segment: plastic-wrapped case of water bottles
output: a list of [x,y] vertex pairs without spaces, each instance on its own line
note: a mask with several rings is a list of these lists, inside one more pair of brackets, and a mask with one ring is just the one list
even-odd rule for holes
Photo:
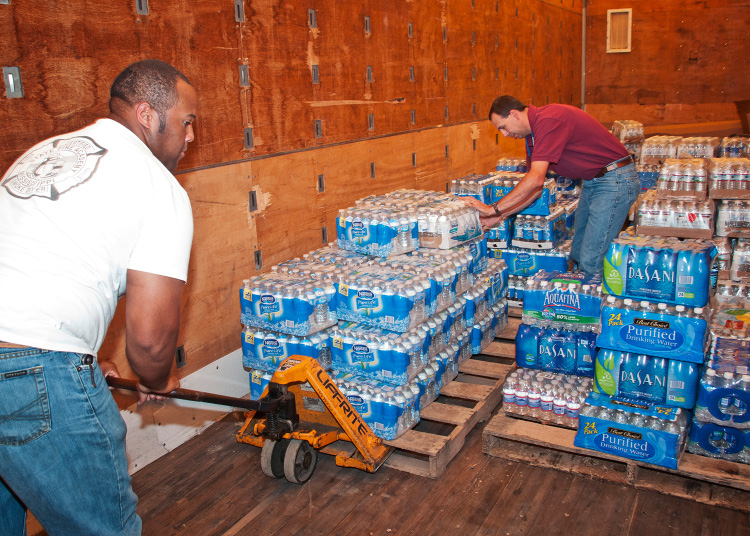
[[724,426],[728,426],[741,429],[750,429],[750,376],[747,365],[735,365],[731,368],[724,362],[723,371],[714,369],[710,363],[706,368],[700,382],[697,402],[695,406],[695,419],[704,422],[710,422]]
[[433,336],[427,343],[428,331],[417,327],[405,333],[395,333],[350,322],[344,322],[333,328],[331,335],[331,346],[332,366],[336,371],[357,374],[367,374],[367,376],[389,384],[402,385],[414,378],[429,361],[429,345],[433,341]]
[[565,323],[567,329],[599,331],[601,304],[601,276],[582,273],[564,272],[549,272],[541,271],[526,280],[526,286],[523,292],[523,310],[522,319],[524,323],[541,327],[549,326],[553,322]]
[[729,461],[750,464],[750,430],[721,425],[711,422],[701,421],[694,415],[691,427],[687,450],[691,453],[713,458],[722,459]]
[[746,158],[714,158],[709,162],[708,171],[708,175],[709,197],[716,199],[750,199],[750,159]]
[[256,369],[249,369],[250,385],[250,400],[258,400],[262,397],[264,392],[272,378],[273,372]]
[[724,137],[719,147],[719,157],[732,158],[750,157],[750,138],[744,137]]
[[537,419],[547,424],[552,424],[575,429],[579,427],[579,416],[582,403],[589,395],[592,385],[591,379],[573,375],[540,371],[532,369],[518,368],[507,376],[503,386],[503,410],[508,414],[525,418]]
[[567,223],[567,213],[562,207],[558,207],[547,216],[516,215],[514,222],[514,230],[511,242],[512,246],[530,249],[553,249],[569,238]]
[[492,202],[492,185],[497,179],[496,174],[479,175],[473,174],[468,176],[452,180],[449,187],[450,193],[464,197],[472,197],[484,203],[488,204]]
[[[517,214],[519,215],[542,216],[548,216],[550,215],[557,200],[557,188],[556,179],[546,179],[541,192],[538,198],[530,205]],[[515,175],[507,174],[497,178],[492,185],[492,194],[489,203],[493,203],[501,199],[510,193],[518,184],[523,175],[521,174]]]
[[660,164],[667,159],[677,157],[679,144],[683,138],[679,136],[653,136],[646,139],[642,144],[641,149],[640,162],[644,164]]
[[312,357],[318,361],[324,370],[331,370],[331,351],[328,330],[321,331],[308,337],[301,337],[244,326],[242,342],[243,366],[267,372],[274,372],[283,360],[293,355],[300,355]]
[[[695,405],[701,368],[700,364],[642,354],[600,348],[596,358],[594,391],[607,396],[619,396],[642,400],[653,403],[692,409]],[[675,358],[680,356],[675,352]]]
[[415,190],[398,190],[381,196],[370,196],[357,201],[354,207],[341,210],[337,219],[337,242],[341,249],[382,257],[414,251],[419,247],[449,249],[482,235],[477,211],[466,206],[454,196],[437,192],[430,192]]
[[[489,252],[491,258],[503,259],[508,267],[509,276],[531,276],[542,270],[549,272],[557,271],[562,273],[567,270],[570,253],[571,240],[567,240],[555,248],[547,250],[532,250],[523,248],[511,247],[504,249],[494,249]],[[523,290],[522,288],[518,299],[522,298]]]
[[750,238],[750,201],[742,200],[734,200],[725,199],[717,201],[716,232],[717,236],[738,238]]
[[511,172],[526,173],[526,160],[522,158],[500,158],[496,165],[496,170],[503,172]]
[[711,264],[716,248],[710,241],[692,240],[678,241],[646,236],[634,236],[623,233],[611,243],[604,260],[604,292],[620,297],[694,307],[705,307],[708,302]]
[[480,354],[490,345],[495,338],[507,325],[507,303],[504,299],[499,303],[497,303],[490,308],[488,315],[474,324],[471,333],[471,346],[472,354]]
[[337,240],[339,248],[363,254],[383,257],[393,254],[399,254],[413,251],[419,247],[419,240],[417,218],[411,210],[398,210],[380,207],[362,207],[359,206],[340,210],[337,219]]
[[659,176],[660,166],[657,164],[638,164],[637,169],[638,176],[640,183],[642,192],[650,189],[656,186]]
[[[420,415],[420,387],[415,379],[404,385],[396,387],[364,377],[346,373],[339,373],[332,378],[339,389],[346,397],[349,403],[359,414],[375,435],[385,440],[390,440],[394,439],[419,423]],[[436,388],[433,380],[431,389],[433,393]]]
[[244,325],[304,337],[334,325],[338,319],[336,312],[336,291],[332,280],[316,280],[308,277],[291,274],[271,272],[245,281],[240,291],[241,320]]
[[512,225],[513,219],[507,218],[496,225],[485,230],[485,237],[487,240],[487,245],[488,249],[504,249],[508,247],[512,238]]
[[381,275],[356,270],[339,275],[336,286],[336,309],[339,319],[361,323],[391,331],[405,332],[423,322],[428,316],[428,300],[436,297],[430,293],[432,286],[428,276],[419,274],[413,276],[402,272],[394,274],[395,270]]
[[628,142],[638,142],[644,140],[645,138],[644,128],[642,123],[632,120],[615,120],[612,125],[611,131],[616,138],[623,143]]
[[446,201],[439,203],[433,203],[425,206],[421,206],[416,209],[419,233],[419,248],[450,249],[482,236],[482,229],[477,210],[465,206],[461,201]]
[[659,196],[669,198],[702,200],[706,199],[708,180],[708,161],[702,158],[690,158],[686,159],[667,159],[662,165],[659,171],[657,186]]
[[730,249],[730,256],[728,277],[734,281],[750,281],[750,244],[742,239],[737,239],[733,248]]
[[656,303],[645,300],[624,299],[610,295],[605,298],[601,313],[601,333],[596,341],[599,347],[626,352],[645,353],[654,356],[702,364],[705,355],[708,330],[708,310],[664,303]]
[[712,238],[714,233],[714,222],[715,206],[713,200],[685,200],[663,199],[662,191],[652,189],[643,194],[636,208],[636,226],[638,234],[682,238]]
[[521,324],[518,329],[515,340],[515,354],[516,362],[519,367],[538,369],[546,371],[590,377],[594,375],[594,362],[597,354],[596,343],[596,333],[588,329],[595,326],[583,325],[584,331],[574,331],[563,328],[568,324],[558,323],[552,323],[551,327],[538,327],[534,325]]
[[704,159],[708,159],[712,158],[716,155],[720,142],[718,137],[685,137],[678,142],[677,153],[680,158],[686,158],[691,157]]
[[586,400],[581,410],[579,427],[574,442],[575,446],[669,468],[676,469],[686,441],[689,412],[682,408],[648,403],[624,397],[612,398],[593,392]]

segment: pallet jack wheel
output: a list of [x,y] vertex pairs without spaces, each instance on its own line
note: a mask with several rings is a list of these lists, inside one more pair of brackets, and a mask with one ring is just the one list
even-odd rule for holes
[[296,439],[292,439],[286,451],[284,458],[284,474],[287,480],[292,483],[301,484],[305,482],[312,476],[317,462],[317,451],[307,442]]
[[261,453],[261,468],[263,473],[270,478],[282,478],[285,474],[285,457],[290,441],[289,439],[282,439],[278,441],[267,439],[263,445]]

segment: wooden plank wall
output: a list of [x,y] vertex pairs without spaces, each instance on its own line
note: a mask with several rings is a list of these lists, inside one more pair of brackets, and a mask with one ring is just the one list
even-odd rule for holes
[[[263,269],[321,246],[324,227],[333,241],[337,211],[363,196],[403,187],[443,190],[450,179],[491,170],[499,156],[521,156],[523,144],[499,137],[485,118],[493,97],[507,92],[539,105],[558,101],[580,105],[581,0],[366,0],[357,4],[326,0],[264,0],[239,2],[245,17],[238,17],[233,0],[149,0],[149,15],[136,15],[135,0],[112,0],[93,9],[87,0],[52,3],[43,8],[14,0],[0,8],[0,64],[20,67],[25,97],[14,100],[0,94],[0,168],[6,169],[28,146],[46,137],[78,128],[107,113],[109,86],[115,75],[130,62],[153,56],[173,63],[189,77],[200,95],[196,137],[176,175],[190,195],[195,219],[195,237],[183,307],[181,339],[189,364],[178,371],[181,377],[237,349],[240,339],[238,292],[243,280],[256,274],[254,252],[262,252]],[[100,354],[113,357],[125,374],[123,311],[121,302]],[[248,212],[250,191],[255,191],[259,210]],[[241,86],[239,66],[247,66],[249,83]],[[252,129],[252,143],[246,147],[245,129]],[[326,189],[318,192],[321,175]]]
[[[750,63],[748,59],[749,43],[747,29],[750,24],[750,2],[746,0],[673,0],[662,2],[639,0],[605,0],[589,3],[587,10],[586,71],[585,103],[587,111],[606,124],[618,119],[632,119],[650,125],[739,121],[734,101],[750,98]],[[607,9],[632,8],[632,53],[606,53]]]

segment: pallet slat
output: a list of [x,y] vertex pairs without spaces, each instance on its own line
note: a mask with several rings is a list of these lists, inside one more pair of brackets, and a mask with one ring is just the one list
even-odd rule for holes
[[[396,448],[384,465],[399,470],[436,479],[445,471],[448,464],[462,448],[466,437],[476,424],[488,418],[493,410],[502,400],[502,381],[511,369],[510,365],[470,359],[461,365],[461,376],[443,387],[437,400],[423,409],[421,415],[425,422],[429,420],[455,426],[448,436],[413,430],[409,430],[400,437],[392,441],[385,441],[386,445]],[[472,408],[449,403],[450,398],[477,402]],[[492,382],[491,386],[475,382],[477,381]]]
[[708,504],[750,512],[750,466],[684,453],[679,462],[679,469],[673,470],[649,464],[577,447],[573,444],[575,431],[512,418],[501,413],[495,416],[486,426],[483,432],[483,452],[493,456],[546,468],[550,468],[632,486],[638,489],[651,490]]
[[457,425],[464,423],[471,417],[473,410],[465,407],[446,404],[436,401],[419,411],[421,420],[422,419]]

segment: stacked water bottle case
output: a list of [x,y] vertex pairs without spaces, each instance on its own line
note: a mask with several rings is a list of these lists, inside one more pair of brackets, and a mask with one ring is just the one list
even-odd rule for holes
[[477,214],[451,195],[413,190],[400,190],[389,194],[364,198],[353,207],[341,211],[338,220],[338,246],[329,246],[274,267],[271,272],[247,281],[240,293],[243,324],[243,364],[251,370],[251,394],[258,397],[282,360],[293,354],[310,355],[320,362],[375,434],[384,439],[393,439],[418,423],[420,409],[438,397],[441,387],[456,377],[460,362],[483,350],[507,324],[507,268],[502,260],[488,259]]
[[[505,413],[538,419],[542,422],[577,428],[580,406],[591,390],[594,362],[596,355],[595,341],[599,326],[599,313],[601,306],[601,279],[597,276],[564,272],[547,273],[542,271],[527,279],[524,292],[522,321],[515,339],[516,362],[522,374],[508,376],[503,387]],[[544,405],[544,400],[553,401]]]
[[750,287],[720,281],[713,302],[713,316],[710,327],[711,342],[706,365],[700,384],[688,446],[688,452],[750,464],[750,376],[748,369],[750,358]]

